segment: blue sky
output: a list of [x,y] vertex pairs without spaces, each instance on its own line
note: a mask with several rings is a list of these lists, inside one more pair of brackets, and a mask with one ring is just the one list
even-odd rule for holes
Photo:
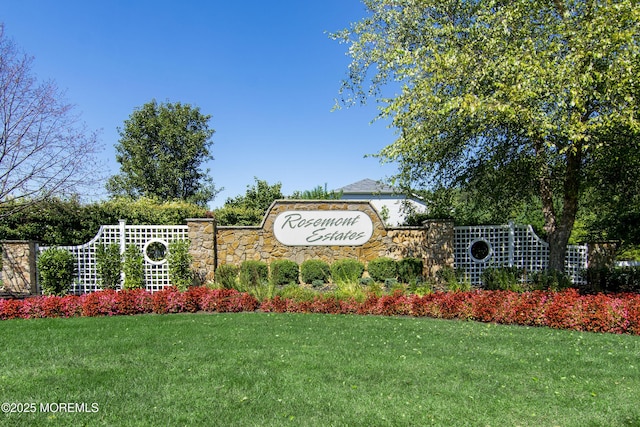
[[371,123],[378,112],[373,99],[367,105],[332,111],[349,63],[346,46],[330,39],[327,33],[342,29],[365,16],[366,11],[360,0],[199,1],[125,0],[108,1],[44,0],[2,0],[0,20],[5,26],[5,34],[28,54],[34,56],[33,71],[40,80],[53,79],[66,93],[67,101],[74,104],[89,129],[100,130],[100,140],[104,147],[101,157],[107,176],[118,172],[114,146],[119,137],[117,130],[136,108],[154,99],[160,102],[180,102],[199,107],[202,113],[211,115],[210,127],[214,129],[212,153],[215,159],[206,165],[216,185],[225,188],[210,205],[215,208],[222,205],[227,198],[243,194],[256,177],[272,184],[281,182],[284,195],[324,185],[333,190],[365,178],[384,179],[396,173],[393,165],[381,165],[377,158],[364,158],[394,141],[395,133],[382,121]]

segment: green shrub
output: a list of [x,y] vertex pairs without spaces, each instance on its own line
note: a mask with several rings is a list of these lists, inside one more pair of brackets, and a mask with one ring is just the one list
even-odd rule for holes
[[359,283],[363,286],[370,286],[376,283],[374,279],[370,277],[362,277],[361,279],[360,277]]
[[411,283],[414,281],[422,279],[423,266],[424,264],[423,260],[419,258],[413,258],[409,257],[403,259],[398,262],[398,280],[403,283]]
[[120,253],[120,246],[115,243],[107,245],[99,245],[96,249],[96,271],[99,278],[102,289],[119,289],[121,282],[122,260],[122,256]]
[[523,270],[516,267],[488,267],[481,273],[481,280],[484,289],[491,290],[506,290],[520,292],[523,290],[521,280],[523,276]]
[[425,282],[417,282],[409,284],[408,290],[411,294],[415,294],[419,296],[423,296],[434,292],[434,286],[433,282],[427,281]]
[[142,197],[136,198],[118,197],[89,204],[82,204],[77,197],[63,199],[51,197],[34,204],[34,200],[3,201],[0,218],[0,240],[35,240],[44,245],[81,245],[93,239],[102,224],[117,224],[119,219],[124,219],[129,225],[142,224],[149,224],[153,225],[164,224],[168,225],[184,223],[186,218],[201,218],[207,216],[207,209],[184,201],[163,201]]
[[190,244],[188,240],[178,240],[170,243],[168,248],[169,252],[167,258],[169,270],[169,276],[171,284],[175,286],[180,290],[185,291],[193,284],[194,276],[191,266],[193,258],[189,253]]
[[275,285],[269,282],[268,277],[268,266],[265,262],[253,260],[246,260],[241,263],[239,270],[239,281],[237,289],[242,292],[247,292],[259,301],[272,298],[274,297],[276,292]]
[[366,285],[366,291],[370,294],[372,294],[378,297],[382,296],[383,295],[385,290],[382,284],[376,282],[372,280],[371,283]]
[[358,283],[364,271],[364,265],[359,261],[352,259],[342,259],[334,262],[330,268],[332,280],[336,283]]
[[636,293],[640,292],[640,267],[626,266],[628,267],[613,267],[608,270],[606,291],[611,292],[631,292]]
[[240,283],[245,289],[258,287],[268,282],[268,266],[264,261],[246,260],[241,263],[239,274]]
[[307,288],[302,287],[297,284],[289,284],[277,291],[277,295],[284,299],[292,299],[298,301],[311,301],[319,294],[315,291]]
[[257,208],[252,208],[241,206],[229,206],[225,205],[215,211],[216,220],[218,225],[225,226],[254,226],[260,224],[264,217],[264,212]]
[[300,266],[300,274],[302,282],[308,284],[313,284],[316,288],[316,281],[322,281],[322,284],[327,283],[331,276],[329,264],[324,261],[315,259],[307,259]]
[[563,272],[546,270],[548,271],[535,272],[529,275],[530,280],[529,285],[533,290],[545,290],[560,291],[569,288],[573,286],[572,282],[569,276]]
[[65,295],[73,282],[75,261],[73,255],[65,249],[54,247],[46,250],[41,253],[38,258],[37,263],[38,272],[40,276],[40,285],[44,295]]
[[390,289],[397,285],[399,283],[397,279],[395,278],[388,278],[384,280],[384,284],[385,288]]
[[595,268],[589,268],[584,272],[587,283],[586,292],[599,292],[612,293],[623,292],[640,293],[640,267],[626,266],[627,267]]
[[142,253],[136,245],[130,244],[125,248],[123,268],[125,277],[123,287],[125,289],[135,289],[144,287],[144,261]]
[[436,272],[436,277],[439,283],[444,285],[448,291],[467,291],[471,289],[471,283],[466,279],[464,270],[460,269],[457,270],[452,268],[453,267],[446,266]]
[[384,257],[380,257],[373,260],[368,263],[367,270],[370,277],[374,280],[379,282],[383,282],[387,279],[397,279],[398,272],[398,268],[397,261],[393,259]]
[[215,273],[215,282],[223,288],[228,289],[233,289],[237,287],[237,282],[239,270],[237,266],[230,264],[221,264],[216,268]]
[[277,286],[291,284],[299,284],[299,267],[297,263],[291,260],[285,259],[280,260],[274,260],[270,265],[270,277],[273,284]]

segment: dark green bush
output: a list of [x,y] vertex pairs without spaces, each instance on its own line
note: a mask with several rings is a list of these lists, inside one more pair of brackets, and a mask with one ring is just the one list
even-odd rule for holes
[[398,278],[399,282],[406,283],[410,283],[421,280],[422,276],[424,263],[422,259],[418,258],[413,258],[409,257],[403,259],[398,262]]
[[125,289],[135,289],[144,287],[144,258],[139,248],[135,244],[131,244],[126,247],[124,255],[123,269],[125,277],[123,287]]
[[373,260],[368,263],[367,270],[370,277],[374,280],[379,282],[383,282],[387,279],[397,279],[398,273],[398,265],[396,260],[389,258],[384,257],[380,257]]
[[216,268],[215,273],[215,282],[222,287],[226,289],[232,289],[236,288],[239,270],[237,266],[230,264],[221,264]]
[[267,282],[269,275],[268,266],[264,261],[246,260],[241,263],[239,271],[239,278],[240,282],[243,287],[256,287],[261,286]]
[[191,268],[191,265],[193,258],[189,253],[189,248],[190,244],[188,240],[179,240],[169,243],[169,252],[167,258],[169,270],[170,283],[185,292],[193,283],[194,279],[194,274]]
[[122,258],[120,251],[120,246],[115,243],[107,245],[99,245],[96,249],[96,269],[102,289],[119,289],[121,282]]
[[608,277],[608,288],[611,288],[610,292],[627,292],[640,293],[640,267],[635,267],[629,266],[627,267],[615,267],[611,268]]
[[322,283],[327,283],[331,276],[329,264],[324,261],[315,259],[308,259],[303,262],[300,266],[300,274],[302,282],[307,284],[311,284],[317,281],[322,281]]
[[546,270],[546,271],[534,272],[529,275],[529,287],[533,290],[543,290],[560,291],[569,288],[573,286],[572,282],[569,276],[563,272]]
[[488,267],[481,273],[481,280],[484,289],[491,290],[507,290],[521,292],[523,288],[521,281],[523,274],[523,270],[516,267]]
[[40,283],[42,291],[44,295],[65,295],[68,291],[73,282],[75,261],[73,255],[65,249],[54,247],[46,250],[41,253],[38,258],[37,263],[38,272],[40,276]]
[[358,283],[364,271],[364,265],[359,261],[352,259],[342,259],[334,262],[330,267],[332,280],[337,283]]
[[597,292],[614,293],[623,292],[640,293],[640,267],[628,266],[623,267],[599,268],[588,268],[585,273],[585,277],[587,282],[586,292]]
[[375,280],[373,278],[369,277],[361,277],[359,283],[363,286],[370,286],[374,284],[375,282]]
[[218,225],[225,226],[231,225],[236,226],[252,226],[259,225],[263,219],[265,213],[261,210],[256,208],[249,208],[242,206],[223,206],[215,211],[216,220]]
[[322,288],[326,283],[325,281],[320,279],[317,279],[312,281],[312,287],[315,288]]
[[119,219],[124,219],[129,225],[144,224],[183,224],[186,218],[202,218],[209,214],[205,208],[183,201],[161,201],[142,197],[135,199],[119,197],[108,200],[84,205],[76,198],[65,199],[49,198],[37,203],[31,200],[17,201],[9,201],[0,207],[0,240],[35,240],[44,245],[78,245],[86,243],[96,235],[101,225],[117,224]]
[[291,260],[285,259],[280,260],[274,260],[270,265],[270,277],[273,284],[277,286],[291,284],[299,284],[299,267],[297,263]]

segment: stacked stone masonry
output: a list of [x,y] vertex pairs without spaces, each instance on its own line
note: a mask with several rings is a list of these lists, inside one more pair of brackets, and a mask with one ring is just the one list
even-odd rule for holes
[[36,263],[36,246],[35,242],[29,241],[7,241],[2,243],[2,291],[14,294],[37,294]]
[[[346,258],[357,259],[365,264],[374,259],[381,257],[387,257],[398,260],[409,257],[423,258],[426,276],[433,276],[436,271],[444,266],[453,266],[453,223],[448,221],[427,223],[422,227],[387,228],[377,212],[368,201],[291,201],[283,200],[274,202],[266,214],[261,225],[253,227],[215,226],[214,220],[188,220],[191,253],[194,258],[193,267],[202,280],[212,280],[216,265],[225,264],[239,265],[246,260],[255,260],[269,263],[278,259],[289,259],[299,264],[308,259],[320,259],[331,264],[337,260]],[[280,243],[274,234],[274,222],[278,214],[289,211],[333,211],[359,211],[364,213],[372,220],[373,230],[371,238],[360,246],[288,246]]]

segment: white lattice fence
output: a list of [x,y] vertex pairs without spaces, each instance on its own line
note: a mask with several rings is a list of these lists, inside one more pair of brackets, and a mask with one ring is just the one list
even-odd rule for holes
[[[454,266],[466,272],[467,277],[473,285],[479,285],[482,272],[488,267],[499,267],[508,266],[523,269],[526,273],[542,271],[547,268],[549,255],[548,244],[537,236],[530,225],[516,225],[512,224],[497,226],[462,226],[454,227]],[[579,273],[587,267],[587,246],[569,246],[565,262],[565,270],[575,284],[580,284],[584,280]]]
[[[159,290],[166,286],[170,285],[167,260],[163,257],[155,258],[151,252],[155,248],[160,248],[165,254],[169,243],[173,241],[187,239],[188,227],[179,225],[126,225],[123,221],[118,225],[105,225],[101,227],[96,236],[88,243],[77,246],[66,246],[60,247],[71,252],[76,261],[76,280],[71,289],[72,293],[78,294],[92,292],[101,289],[96,271],[96,248],[102,245],[118,244],[122,254],[128,245],[134,244],[138,247],[144,256],[144,279],[146,289],[152,292]],[[39,247],[39,252],[45,251],[49,247]]]

